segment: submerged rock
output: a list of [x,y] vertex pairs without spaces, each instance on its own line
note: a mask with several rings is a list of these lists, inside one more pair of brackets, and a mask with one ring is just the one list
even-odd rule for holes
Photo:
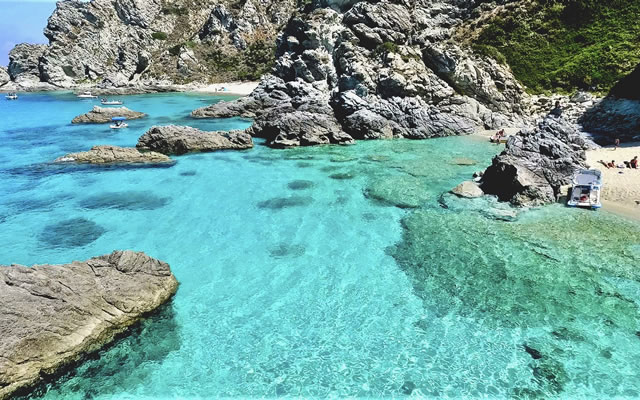
[[37,265],[30,268],[22,266],[0,267],[0,330],[2,337],[0,345],[0,399],[7,398],[17,391],[26,389],[38,383],[43,375],[49,375],[99,349],[140,319],[170,299],[177,289],[178,284],[168,265],[144,254],[130,251],[116,251],[112,254],[64,265]]
[[460,197],[469,198],[475,198],[483,196],[484,194],[483,190],[478,186],[478,184],[472,181],[465,181],[451,190],[451,192],[455,194]]
[[141,152],[134,148],[124,148],[116,146],[111,146],[104,145],[93,147],[90,151],[68,154],[55,160],[56,163],[73,163],[96,164],[116,164],[139,163],[145,164],[168,163],[174,162],[168,156],[155,152]]
[[401,208],[418,208],[431,197],[427,189],[424,181],[410,176],[394,176],[379,179],[372,182],[365,188],[365,195],[370,198]]
[[94,106],[92,110],[85,114],[75,117],[72,121],[73,124],[93,123],[98,124],[111,122],[113,117],[124,117],[129,120],[138,119],[146,117],[146,114],[130,110],[125,107],[120,107],[114,108]]
[[156,151],[165,154],[175,154],[179,155],[194,152],[206,152],[231,149],[239,150],[248,149],[253,147],[253,142],[251,136],[243,131],[222,131],[208,132],[186,126],[181,126],[169,125],[167,126],[157,126],[153,127],[142,136],[140,137],[136,146],[138,149],[148,151]]
[[493,163],[485,172],[482,179],[482,188],[485,193],[497,195],[500,199],[521,206],[545,204],[555,202],[562,186],[569,184],[579,170],[586,167],[585,141],[575,127],[562,117],[548,116],[534,129],[526,129],[509,139],[504,151],[493,159]]
[[99,225],[92,221],[84,218],[78,217],[47,225],[43,229],[38,238],[44,246],[52,248],[73,248],[85,246],[95,241],[105,233],[105,229]]

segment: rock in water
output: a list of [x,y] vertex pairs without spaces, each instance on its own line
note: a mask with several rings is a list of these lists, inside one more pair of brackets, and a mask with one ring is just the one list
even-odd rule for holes
[[153,127],[142,136],[139,139],[136,147],[141,150],[150,151],[156,151],[165,154],[185,154],[191,152],[207,152],[219,150],[234,149],[242,150],[253,147],[253,141],[250,135],[242,131],[222,131],[208,132],[186,126],[178,126],[171,125],[167,126],[157,126]]
[[43,375],[49,375],[99,349],[140,319],[170,299],[177,290],[178,283],[170,270],[169,265],[144,254],[130,251],[116,251],[111,254],[80,262],[57,266],[49,265],[0,267],[0,330],[2,337],[0,344],[0,399],[7,398],[17,391],[26,389],[38,383]]
[[130,110],[125,107],[120,107],[114,108],[94,106],[94,108],[88,113],[75,117],[72,121],[73,124],[91,123],[106,123],[111,122],[113,117],[124,117],[130,120],[134,119],[138,119],[146,117],[146,114]]
[[452,193],[453,193],[460,197],[469,198],[473,198],[482,197],[484,194],[483,190],[476,183],[472,181],[466,181],[452,189]]
[[504,151],[493,159],[493,163],[483,174],[482,189],[485,193],[497,195],[500,199],[520,206],[539,205],[555,202],[561,186],[569,184],[580,169],[586,168],[585,141],[575,127],[562,117],[547,116],[535,129],[527,129],[510,138]]
[[94,146],[91,150],[84,152],[68,154],[55,160],[56,163],[65,163],[69,162],[85,164],[118,164],[139,163],[144,164],[169,163],[174,162],[168,156],[155,152],[142,152],[134,148],[125,148],[114,146],[102,145],[104,146]]

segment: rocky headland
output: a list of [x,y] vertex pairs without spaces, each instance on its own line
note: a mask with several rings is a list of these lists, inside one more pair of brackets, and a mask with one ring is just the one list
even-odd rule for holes
[[222,131],[208,132],[186,126],[180,126],[170,125],[168,126],[157,126],[153,127],[142,136],[140,137],[136,146],[140,151],[152,151],[169,155],[180,155],[192,152],[208,152],[220,150],[241,150],[248,149],[253,147],[253,141],[250,135],[242,131]]
[[186,0],[94,0],[90,2],[78,1],[59,1],[44,31],[50,43],[46,45],[19,44],[11,51],[8,72],[15,87],[22,89],[70,88],[75,87],[145,87],[177,84],[221,82],[235,80],[256,79],[271,66],[276,35],[295,9],[293,0],[277,1],[260,1],[248,0],[240,2],[221,0],[205,4]]
[[38,383],[44,377],[54,374],[62,368],[101,348],[142,318],[169,300],[177,290],[178,283],[170,270],[169,265],[144,254],[130,251],[116,251],[111,254],[65,265],[38,265],[31,267],[20,266],[0,267],[0,331],[2,335],[0,346],[0,399],[5,399]]
[[124,107],[106,107],[94,106],[92,110],[85,114],[75,117],[72,121],[73,124],[98,124],[111,122],[113,117],[124,117],[129,120],[138,119],[146,117],[146,114],[134,111]]
[[151,151],[142,152],[135,148],[126,148],[115,146],[103,145],[101,146],[95,146],[88,151],[68,154],[59,158],[53,162],[58,163],[99,164],[97,165],[118,164],[162,164],[171,163],[174,161],[166,155]]

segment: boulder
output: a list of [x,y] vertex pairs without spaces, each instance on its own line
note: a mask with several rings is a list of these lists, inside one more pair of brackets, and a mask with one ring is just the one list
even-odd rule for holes
[[170,125],[168,126],[157,126],[153,127],[142,136],[140,137],[136,146],[139,150],[148,151],[155,151],[164,154],[175,154],[179,155],[194,152],[206,152],[231,149],[236,150],[248,149],[253,147],[253,142],[251,137],[248,133],[239,130],[231,131],[222,131],[208,132],[186,126],[178,126]]
[[452,193],[460,197],[469,198],[476,198],[481,197],[485,194],[478,184],[472,181],[465,181],[451,190]]
[[169,163],[173,162],[168,156],[155,152],[141,152],[137,149],[133,148],[125,148],[114,146],[102,145],[104,146],[94,146],[91,150],[84,152],[68,154],[53,161],[59,163],[103,164],[127,164],[131,163],[138,164],[152,164]]
[[569,184],[580,169],[586,168],[586,152],[587,144],[574,125],[570,124],[566,119],[550,115],[540,122],[536,128],[523,130],[508,140],[504,151],[493,159],[493,164],[484,172],[481,189],[486,193],[497,195],[502,201],[509,201],[518,206],[540,205],[555,202],[563,185]]
[[138,119],[146,117],[146,114],[130,110],[125,107],[118,107],[114,108],[94,106],[92,110],[85,114],[75,117],[72,121],[73,124],[93,123],[98,124],[111,122],[113,117],[124,117],[129,120]]
[[9,58],[8,73],[13,81],[26,86],[39,83],[41,81],[39,67],[40,60],[46,49],[46,45],[19,44],[9,52]]
[[170,270],[169,265],[144,254],[131,251],[116,251],[111,254],[65,265],[48,265],[0,267],[0,331],[2,335],[0,346],[0,399],[6,399],[18,391],[22,392],[40,382],[42,376],[54,374],[61,369],[100,349],[133,324],[169,300],[176,292],[178,283]]

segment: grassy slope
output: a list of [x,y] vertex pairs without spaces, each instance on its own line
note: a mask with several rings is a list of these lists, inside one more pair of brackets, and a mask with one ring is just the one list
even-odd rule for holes
[[612,88],[616,82],[632,71],[640,62],[640,0],[534,0],[527,6],[528,12],[517,15],[497,15],[483,29],[474,45],[475,49],[509,64],[517,78],[534,94],[551,90],[569,92],[576,89],[584,89],[604,92]]

